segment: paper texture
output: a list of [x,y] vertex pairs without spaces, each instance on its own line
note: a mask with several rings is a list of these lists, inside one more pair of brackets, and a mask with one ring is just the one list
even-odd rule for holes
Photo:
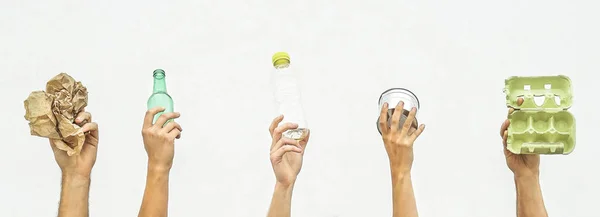
[[88,96],[87,89],[80,82],[76,82],[72,77],[65,73],[60,73],[46,83],[46,91],[33,91],[24,102],[26,112],[25,118],[29,123],[31,135],[43,137],[51,139],[53,144],[59,149],[67,152],[69,156],[79,154],[83,146],[85,135],[81,132],[77,131],[81,128],[74,123],[74,120],[81,111],[87,106]]

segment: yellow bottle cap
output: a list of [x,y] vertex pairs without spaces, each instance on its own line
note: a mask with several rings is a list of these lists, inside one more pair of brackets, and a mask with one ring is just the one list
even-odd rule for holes
[[272,60],[273,66],[277,66],[286,64],[290,64],[290,57],[288,53],[284,52],[277,52],[272,56]]

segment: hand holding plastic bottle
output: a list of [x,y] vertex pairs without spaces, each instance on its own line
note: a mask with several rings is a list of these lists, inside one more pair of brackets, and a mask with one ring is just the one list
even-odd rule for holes
[[[540,156],[537,154],[514,154],[507,149],[508,128],[510,124],[510,122],[507,118],[503,123],[501,127],[500,134],[503,139],[504,153],[508,167],[513,172],[516,177],[525,176],[536,176],[539,174]],[[523,97],[517,100],[517,105],[522,105],[524,101]],[[509,108],[508,114],[510,115],[514,110],[514,108]]]
[[392,123],[388,125],[388,103],[385,103],[382,108],[379,119],[379,126],[381,130],[385,148],[389,158],[392,173],[398,173],[400,174],[409,173],[412,167],[413,159],[413,143],[424,130],[425,125],[421,124],[417,129],[411,127],[416,115],[416,109],[412,108],[402,128],[399,127],[400,116],[402,115],[404,102],[400,101],[395,108],[391,119]]
[[272,142],[270,150],[270,159],[278,184],[285,186],[289,186],[294,184],[302,166],[303,156],[304,152],[310,136],[310,132],[301,140],[295,140],[281,135],[288,130],[298,128],[298,124],[292,123],[285,123],[279,126],[279,123],[284,119],[283,115],[280,115],[273,120],[269,130],[272,138]]

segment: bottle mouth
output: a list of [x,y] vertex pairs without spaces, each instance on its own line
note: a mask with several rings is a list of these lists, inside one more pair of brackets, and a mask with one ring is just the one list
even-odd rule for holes
[[416,107],[418,111],[420,108],[420,103],[416,95],[409,90],[404,88],[392,88],[387,90],[382,93],[379,99],[379,110],[386,101],[391,108],[395,107],[398,102],[403,101],[405,105],[404,108],[409,110],[413,107]]
[[156,69],[155,71],[154,69],[153,76],[154,78],[159,79],[163,79],[165,77],[165,73],[164,70],[160,69]]

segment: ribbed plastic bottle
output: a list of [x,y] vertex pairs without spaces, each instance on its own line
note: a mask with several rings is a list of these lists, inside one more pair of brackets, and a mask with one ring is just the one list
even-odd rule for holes
[[297,140],[303,140],[307,135],[309,130],[305,118],[301,100],[300,89],[298,83],[298,74],[292,68],[289,54],[285,52],[278,52],[273,55],[272,60],[274,68],[272,75],[272,81],[274,88],[274,96],[279,114],[283,114],[284,118],[281,124],[289,122],[298,124],[298,128],[284,132],[282,136]]

